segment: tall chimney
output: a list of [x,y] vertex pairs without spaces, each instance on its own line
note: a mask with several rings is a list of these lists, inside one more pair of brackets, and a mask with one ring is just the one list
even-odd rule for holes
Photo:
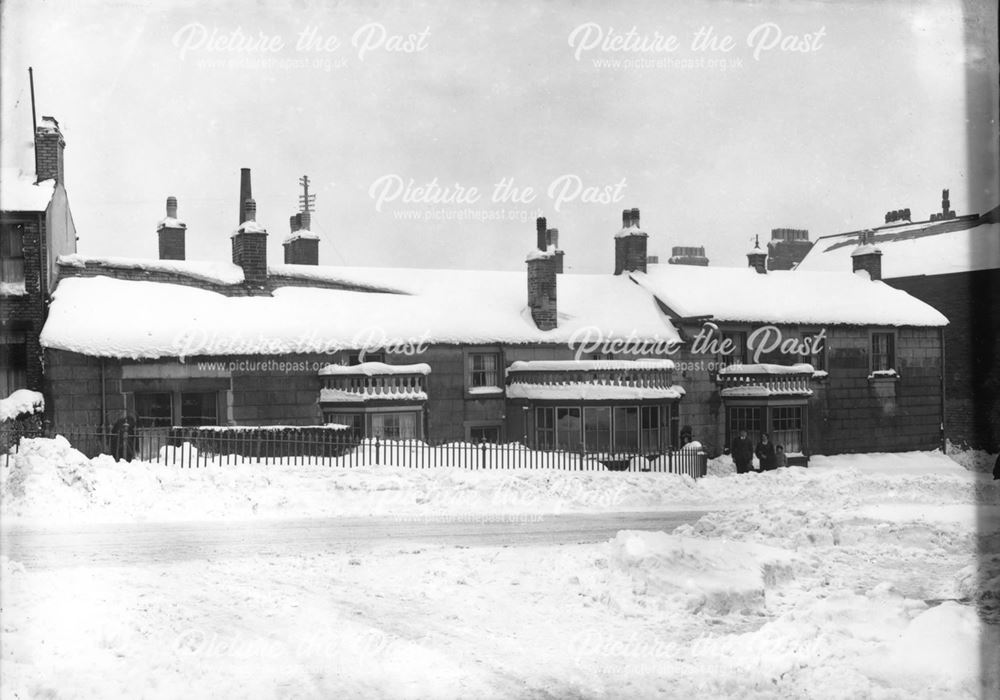
[[[232,236],[232,257],[233,263],[243,268],[245,284],[257,294],[264,289],[267,278],[267,229],[256,222],[256,203],[251,197],[242,202],[241,217],[245,219]],[[249,171],[244,168],[244,175],[241,179],[241,190],[243,184],[249,185]]]
[[645,273],[647,269],[647,244],[648,234],[642,231],[639,226],[641,211],[637,208],[622,210],[623,228],[615,235],[615,275],[619,275],[626,271],[637,271]]
[[548,250],[549,236],[545,218],[541,217],[536,220],[537,248],[529,253],[526,259],[527,266],[528,302],[533,321],[540,330],[551,330],[557,326],[557,265],[555,253]]
[[241,168],[241,179],[239,201],[239,218],[238,225],[244,222],[253,219],[248,219],[245,207],[246,202],[252,199],[251,176],[251,172],[249,168]]
[[748,266],[754,268],[759,274],[766,274],[767,270],[767,253],[759,247],[759,236],[755,236],[755,246],[747,254]]
[[61,133],[57,120],[51,116],[43,116],[41,124],[36,127],[34,138],[34,145],[36,153],[36,183],[51,179],[55,180],[57,184],[65,185],[64,176],[64,157],[65,141]]
[[852,265],[852,271],[856,273],[863,269],[874,282],[882,279],[882,267],[881,263],[882,253],[874,244],[872,231],[866,231],[861,236],[858,247],[851,253]]
[[185,240],[186,224],[177,219],[177,199],[170,195],[166,201],[166,217],[159,222],[157,226],[159,253],[159,260],[185,260]]

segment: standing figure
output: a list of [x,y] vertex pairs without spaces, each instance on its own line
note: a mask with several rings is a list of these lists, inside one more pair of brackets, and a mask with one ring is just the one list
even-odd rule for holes
[[776,468],[788,467],[787,457],[783,445],[778,444],[775,448],[775,464]]
[[743,474],[751,471],[751,465],[754,453],[754,448],[752,440],[748,436],[746,430],[740,430],[738,437],[734,439],[731,448],[731,454],[736,466],[737,474]]
[[776,458],[774,446],[770,443],[766,433],[762,433],[759,441],[756,447],[755,453],[759,461],[760,465],[761,471],[768,471],[776,469]]

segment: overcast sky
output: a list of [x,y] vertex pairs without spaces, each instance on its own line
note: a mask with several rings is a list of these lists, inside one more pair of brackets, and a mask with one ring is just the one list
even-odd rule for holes
[[[539,212],[559,229],[569,271],[610,272],[622,208],[640,207],[651,253],[667,258],[672,245],[704,245],[713,265],[744,265],[748,242],[776,227],[807,228],[813,236],[880,224],[887,210],[909,207],[921,220],[940,207],[940,189],[950,187],[952,208],[961,214],[982,212],[998,205],[996,140],[997,71],[995,2],[918,2],[624,2],[548,2],[529,9],[502,2],[412,3],[286,1],[261,3],[24,1],[5,1],[2,19],[2,161],[30,166],[31,115],[27,67],[35,67],[37,112],[58,118],[66,138],[66,181],[83,254],[156,257],[156,227],[168,195],[178,196],[190,259],[229,260],[229,236],[238,223],[239,168],[251,167],[259,220],[270,230],[269,255],[276,261],[300,192],[297,178],[308,173],[316,196],[313,230],[321,235],[321,264],[522,269]],[[435,182],[460,202],[434,203],[412,192],[407,203],[396,185],[412,181],[417,188]],[[511,179],[525,201],[493,202],[497,184]],[[691,42],[709,26],[718,42],[697,50]],[[491,220],[447,218],[469,214]]]

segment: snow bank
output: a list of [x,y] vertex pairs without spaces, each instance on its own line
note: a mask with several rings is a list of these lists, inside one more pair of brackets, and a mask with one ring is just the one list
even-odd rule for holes
[[746,611],[763,608],[765,588],[773,587],[792,578],[793,555],[788,552],[762,545],[713,540],[709,541],[669,535],[662,532],[622,531],[610,542],[608,558],[612,566],[626,573],[632,579],[632,593],[659,598],[680,596],[687,611],[696,612],[704,609],[715,614],[726,614],[735,610]]
[[44,397],[40,392],[24,389],[17,389],[5,399],[0,399],[0,421],[12,420],[23,414],[33,415],[44,411]]

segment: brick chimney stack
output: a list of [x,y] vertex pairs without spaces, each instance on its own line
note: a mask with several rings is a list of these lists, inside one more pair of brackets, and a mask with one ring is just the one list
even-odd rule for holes
[[319,237],[310,231],[306,224],[309,219],[309,212],[302,212],[290,217],[290,233],[283,243],[285,264],[318,265],[318,249]]
[[[263,290],[267,279],[267,229],[256,222],[256,204],[252,198],[247,198],[240,203],[240,214],[243,220],[232,237],[232,262],[243,268],[246,285],[256,292]],[[250,189],[250,169],[241,169],[241,195]]]
[[874,244],[872,231],[865,231],[859,241],[859,246],[851,253],[852,265],[852,271],[856,273],[863,269],[874,282],[882,279],[882,267],[881,263],[882,253]]
[[549,250],[550,237],[545,218],[541,217],[536,220],[536,249],[530,252],[526,259],[527,266],[528,302],[533,321],[540,330],[551,330],[557,327],[557,257],[554,251]]
[[636,208],[622,210],[622,228],[615,236],[615,276],[627,271],[636,271],[645,273],[647,269],[647,248],[648,234],[642,231],[640,227],[640,210]]
[[64,176],[64,150],[66,145],[60,130],[57,120],[51,116],[43,116],[41,124],[36,128],[34,139],[36,162],[36,183],[51,179],[55,180],[57,184],[65,185]]
[[157,226],[159,253],[159,260],[185,260],[185,242],[186,224],[177,219],[177,199],[171,195],[166,201],[166,217],[159,222]]
[[747,254],[748,266],[754,268],[759,274],[766,274],[767,270],[767,252],[761,249],[759,245],[759,236],[755,236],[755,247]]

